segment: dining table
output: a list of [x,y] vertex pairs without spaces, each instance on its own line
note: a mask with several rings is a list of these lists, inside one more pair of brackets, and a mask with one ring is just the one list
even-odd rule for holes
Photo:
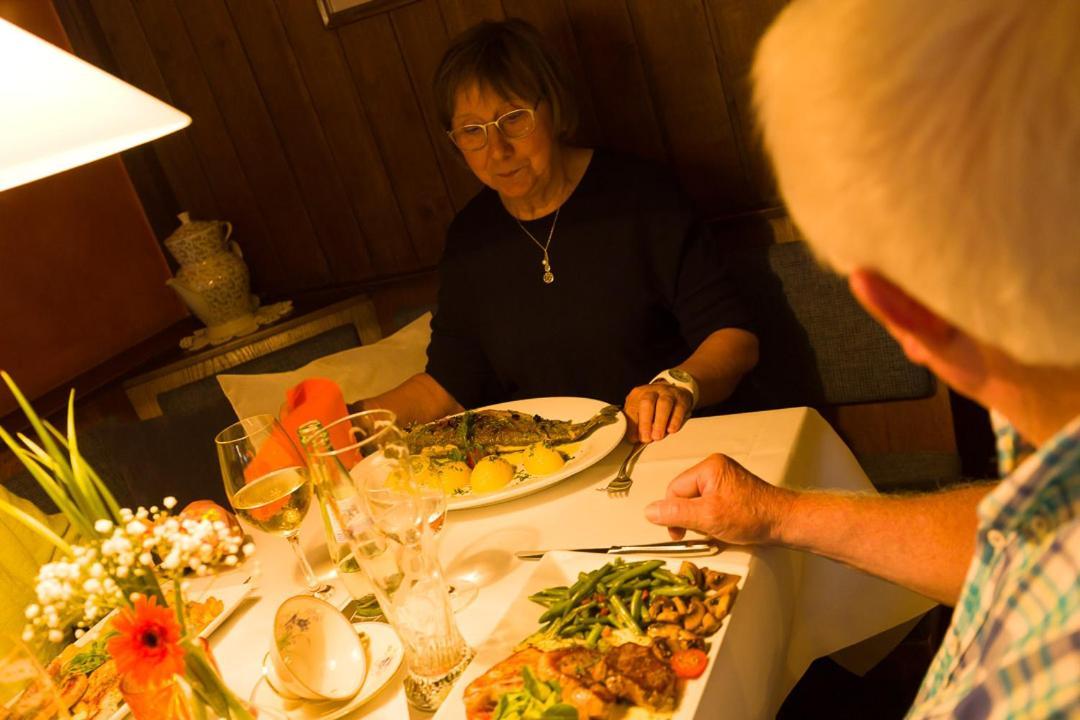
[[[475,599],[455,614],[463,636],[475,648],[487,640],[510,604],[520,594],[536,564],[516,557],[517,550],[569,549],[668,541],[667,530],[645,520],[644,506],[663,496],[670,479],[713,453],[726,454],[769,483],[792,488],[876,492],[849,449],[819,413],[806,407],[767,411],[690,419],[679,432],[647,446],[632,470],[633,484],[628,493],[616,495],[596,491],[613,478],[631,446],[625,441],[589,468],[538,492],[503,503],[451,512],[437,539],[439,557],[447,577],[468,579],[480,588]],[[773,718],[784,699],[813,660],[853,646],[916,619],[934,605],[928,598],[844,565],[811,554],[772,546],[724,546],[721,557],[745,576],[717,657],[706,672],[705,687],[695,718]],[[213,635],[210,642],[227,685],[245,699],[260,679],[262,660],[269,648],[274,612],[287,597],[305,592],[304,580],[284,540],[255,531],[256,553],[244,566],[225,575],[201,580],[195,589],[251,578],[257,589]],[[407,706],[402,683],[403,669],[380,693],[345,717],[395,720],[427,718],[431,715]],[[301,531],[301,542],[317,570],[333,576],[318,512],[311,511]],[[332,601],[341,604],[348,598],[340,584]]]

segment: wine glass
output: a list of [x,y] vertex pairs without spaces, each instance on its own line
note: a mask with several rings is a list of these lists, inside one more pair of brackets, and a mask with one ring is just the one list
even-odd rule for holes
[[294,552],[303,573],[309,591],[316,596],[328,595],[333,589],[330,585],[319,582],[299,543],[299,530],[311,504],[312,487],[304,459],[289,435],[273,415],[257,415],[245,418],[221,431],[214,439],[226,492],[230,503],[239,516],[258,529],[285,538]]

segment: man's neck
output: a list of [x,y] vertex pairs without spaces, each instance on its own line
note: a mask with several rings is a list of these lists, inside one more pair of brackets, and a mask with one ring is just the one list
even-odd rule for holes
[[1003,385],[995,401],[990,404],[1007,418],[1024,438],[1037,446],[1044,444],[1080,415],[1080,368],[1068,368],[1019,366],[1019,376],[1014,383]]

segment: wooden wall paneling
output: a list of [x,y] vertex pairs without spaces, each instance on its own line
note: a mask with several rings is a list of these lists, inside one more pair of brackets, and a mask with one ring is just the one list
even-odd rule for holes
[[576,136],[583,145],[594,146],[600,137],[600,128],[586,78],[585,69],[580,58],[566,6],[562,0],[548,0],[542,3],[531,0],[504,0],[504,8],[508,16],[519,17],[533,24],[545,38],[552,50],[562,62],[575,83],[571,90],[578,102],[580,112],[579,127]]
[[432,86],[432,82],[442,56],[449,42],[438,5],[432,0],[408,4],[391,13],[391,21],[420,107],[422,111],[429,136],[455,209],[460,210],[480,190],[481,186],[445,133],[445,129],[439,121]]
[[317,287],[331,281],[328,264],[322,253],[312,221],[299,190],[297,181],[283,149],[283,143],[253,75],[252,68],[227,7],[218,0],[183,0],[173,3],[183,22],[173,32],[185,29],[215,100],[251,189],[270,230],[279,264],[286,270],[274,290],[278,292]]
[[723,82],[730,116],[733,121],[738,144],[754,190],[755,200],[762,204],[780,205],[780,201],[770,166],[757,132],[752,103],[752,86],[750,74],[754,55],[758,42],[771,22],[787,4],[788,0],[705,0],[706,12]]
[[[238,241],[252,274],[253,290],[274,289],[287,280],[288,268],[281,262],[266,220],[248,183],[231,138],[206,79],[199,69],[199,61],[184,29],[183,23],[173,4],[156,0],[139,0],[133,4],[138,22],[138,27],[124,27],[121,34],[144,33],[173,103],[193,117],[193,124],[181,132],[189,136],[204,169],[205,180],[218,200],[219,210],[216,219],[230,220],[235,228],[234,238]],[[101,18],[107,17],[109,8],[121,5],[125,0],[93,0]]]
[[625,0],[574,0],[566,5],[578,50],[586,75],[585,91],[590,93],[600,128],[599,145],[635,154],[663,163],[668,163],[668,154],[653,105]]
[[382,275],[401,273],[416,267],[419,261],[411,246],[402,214],[368,117],[361,102],[337,33],[325,29],[315,3],[292,0],[277,0],[277,5],[296,59],[350,202],[363,230],[365,243],[376,273]]
[[453,210],[416,97],[388,16],[384,14],[363,19],[340,28],[339,33],[351,71],[387,164],[412,242],[422,267],[434,266],[440,258],[446,229],[453,215]]
[[276,7],[272,1],[229,0],[227,4],[270,119],[280,139],[280,145],[291,169],[329,271],[329,279],[336,283],[356,282],[372,277],[373,269],[361,229],[348,198]]
[[[501,0],[438,0],[448,35],[452,38],[473,25],[485,19],[494,20],[501,20],[505,18],[505,14]],[[551,0],[542,0],[546,2]]]
[[[93,15],[102,33],[103,39],[117,67],[104,69],[118,72],[129,82],[152,95],[171,104],[177,104],[162,76],[152,49],[149,45],[133,7],[128,0],[92,0]],[[219,218],[220,208],[189,132],[182,131],[165,136],[151,144],[165,174],[179,210],[188,210],[196,217]],[[90,15],[82,4],[68,0],[67,4],[79,15]],[[147,191],[140,185],[140,195]],[[158,229],[159,238],[164,234]]]
[[629,0],[630,13],[643,58],[656,112],[662,123],[672,162],[685,188],[696,201],[700,210],[710,216],[752,205],[752,194],[740,155],[704,13],[700,0],[668,0],[658,3],[648,0]]

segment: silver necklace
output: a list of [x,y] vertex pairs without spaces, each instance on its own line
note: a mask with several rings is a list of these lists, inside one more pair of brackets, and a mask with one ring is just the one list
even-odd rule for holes
[[542,279],[545,284],[550,284],[554,282],[554,276],[551,270],[549,254],[549,247],[551,243],[561,207],[556,210],[556,211],[546,242],[542,245],[529,230],[515,217],[517,223],[522,230],[543,252],[543,257],[541,262],[543,269]]

